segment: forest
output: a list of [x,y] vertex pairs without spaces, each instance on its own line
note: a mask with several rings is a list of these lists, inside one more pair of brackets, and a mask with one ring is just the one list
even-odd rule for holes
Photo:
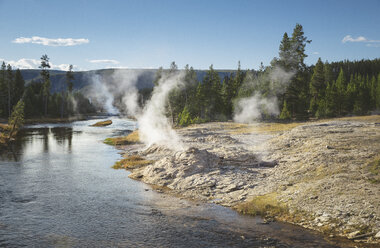
[[[297,24],[290,36],[285,32],[280,43],[278,57],[273,58],[269,66],[261,65],[258,70],[242,70],[239,62],[237,70],[232,71],[221,78],[219,73],[211,65],[200,81],[194,69],[188,65],[181,71],[173,61],[169,69],[158,68],[153,84],[157,85],[161,77],[184,71],[183,86],[172,90],[167,101],[166,114],[174,125],[184,126],[194,123],[213,121],[224,121],[232,119],[239,108],[238,100],[258,94],[263,99],[275,99],[279,112],[268,111],[264,105],[260,106],[260,115],[256,119],[287,120],[306,120],[312,118],[323,118],[352,115],[361,115],[376,113],[380,110],[380,59],[354,61],[328,62],[319,58],[315,65],[308,66],[303,62],[307,55],[305,51],[307,44],[311,42],[304,34],[302,25]],[[41,56],[40,79],[26,84],[19,69],[14,70],[3,62],[0,69],[0,118],[9,118],[18,102],[22,102],[25,118],[59,117],[63,118],[75,115],[96,113],[98,109],[78,90],[73,90],[74,75],[71,67],[66,73],[66,87],[62,87],[61,92],[51,93],[51,87],[49,71],[50,66],[48,55]],[[152,89],[141,89],[141,105],[149,98]],[[121,100],[116,98],[113,105],[120,106],[117,102]]]
[[13,109],[19,101],[23,101],[24,111],[24,117],[29,118],[58,117],[62,118],[72,116],[76,114],[80,114],[95,113],[95,109],[86,97],[83,96],[80,91],[73,91],[73,83],[74,77],[71,64],[69,69],[66,73],[66,82],[67,86],[61,92],[51,93],[51,85],[49,69],[50,67],[49,58],[46,54],[41,57],[40,76],[40,81],[32,81],[26,84],[19,69],[15,70],[12,69],[11,65],[7,65],[3,62],[0,69],[0,92],[1,96],[0,103],[0,118],[10,118]]

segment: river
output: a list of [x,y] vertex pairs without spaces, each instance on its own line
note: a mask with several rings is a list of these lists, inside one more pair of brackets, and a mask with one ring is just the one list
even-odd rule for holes
[[327,239],[317,233],[284,223],[276,223],[262,224],[262,219],[246,216],[242,216],[230,209],[213,204],[198,203],[156,192],[148,185],[128,178],[129,172],[110,168],[120,157],[119,151],[101,142],[107,137],[125,135],[137,125],[131,120],[113,118],[113,124],[107,127],[90,127],[96,120],[79,121],[67,124],[47,124],[29,125],[20,131],[18,140],[14,145],[13,150],[0,150],[0,246],[11,247],[33,246],[38,247],[347,247],[348,243],[343,244],[341,240]]

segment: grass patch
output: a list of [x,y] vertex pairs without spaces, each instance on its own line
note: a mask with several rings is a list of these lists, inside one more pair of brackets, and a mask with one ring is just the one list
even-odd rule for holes
[[380,182],[380,155],[378,155],[374,160],[369,163],[368,162],[367,168],[368,172],[370,172],[371,176],[370,174],[369,181],[372,183],[379,184]]
[[231,129],[230,134],[241,134],[257,132],[260,133],[272,133],[286,131],[290,130],[300,125],[304,124],[306,123],[294,122],[292,123],[261,123],[249,125],[247,124],[230,124],[225,126],[225,128],[230,129]]
[[257,196],[250,201],[240,204],[236,207],[237,211],[244,214],[252,215],[256,216],[257,215],[264,217],[278,218],[282,218],[289,215],[289,210],[285,204],[281,203],[277,200],[277,193],[270,193],[262,196]]
[[347,117],[335,118],[335,120],[356,121],[362,121],[375,122],[379,122],[380,120],[380,115],[368,115],[366,116],[357,116]]
[[128,145],[135,144],[140,142],[138,130],[136,130],[126,136],[120,137],[118,137],[108,138],[104,140],[104,143],[110,145],[117,146],[124,145]]
[[7,145],[7,142],[9,142],[9,134],[11,127],[7,124],[0,124],[0,145]]
[[112,124],[112,120],[108,120],[104,121],[101,121],[96,123],[90,126],[96,127],[100,127],[107,126]]
[[135,155],[133,155],[116,162],[112,167],[112,168],[117,169],[134,169],[142,167],[153,163],[154,161],[151,160],[147,160],[139,156]]
[[8,124],[4,124],[0,123],[0,130],[1,132],[9,129],[9,125]]

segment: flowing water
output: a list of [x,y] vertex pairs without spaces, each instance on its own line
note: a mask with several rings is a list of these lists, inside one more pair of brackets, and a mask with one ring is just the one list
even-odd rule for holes
[[349,247],[347,243],[343,244],[338,240],[328,240],[317,234],[292,225],[280,223],[261,224],[261,219],[240,215],[229,209],[217,205],[193,202],[156,192],[147,185],[128,178],[129,172],[110,168],[120,157],[118,150],[101,142],[107,137],[124,135],[135,128],[135,123],[128,120],[115,118],[112,125],[105,127],[90,127],[96,120],[80,121],[68,124],[45,124],[28,126],[19,132],[19,139],[14,145],[12,149],[0,151],[0,246],[13,247],[27,246],[40,247]]

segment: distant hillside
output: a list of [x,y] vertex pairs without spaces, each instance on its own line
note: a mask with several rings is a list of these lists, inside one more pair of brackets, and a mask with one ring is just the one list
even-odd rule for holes
[[[80,90],[93,83],[92,78],[96,75],[100,77],[104,82],[115,84],[115,80],[111,75],[116,71],[132,73],[138,73],[137,88],[140,89],[148,88],[152,88],[155,75],[157,69],[102,69],[100,70],[84,71],[74,72],[74,89]],[[65,76],[66,72],[57,70],[50,70],[51,86],[51,92],[53,93],[58,92],[67,87],[65,81]],[[33,81],[41,81],[40,72],[41,70],[37,69],[20,70],[27,84]],[[205,70],[196,70],[197,76],[199,81],[201,81],[205,75],[207,71]],[[222,81],[225,75],[235,71],[232,70],[222,70],[218,72]]]

